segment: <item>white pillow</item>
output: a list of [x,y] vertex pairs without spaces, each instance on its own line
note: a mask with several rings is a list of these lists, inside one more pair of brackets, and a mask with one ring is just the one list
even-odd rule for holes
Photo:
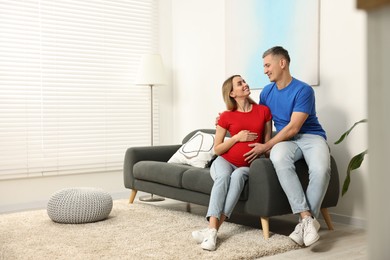
[[214,150],[214,141],[215,135],[202,132],[198,131],[194,136],[179,148],[179,149],[168,161],[168,163],[172,163],[185,164],[201,168],[206,168],[215,155]]

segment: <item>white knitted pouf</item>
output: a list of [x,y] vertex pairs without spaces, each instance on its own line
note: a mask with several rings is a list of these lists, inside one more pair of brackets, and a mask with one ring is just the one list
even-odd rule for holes
[[60,190],[53,194],[49,200],[47,207],[47,212],[49,216],[54,222],[74,224],[86,223],[99,221],[107,218],[112,209],[113,203],[111,195],[101,189],[86,187],[80,187],[76,188],[68,188]]

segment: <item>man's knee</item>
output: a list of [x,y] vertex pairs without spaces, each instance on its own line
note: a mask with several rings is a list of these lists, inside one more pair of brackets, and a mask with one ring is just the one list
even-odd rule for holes
[[284,159],[284,157],[282,153],[281,154],[278,148],[274,146],[271,151],[270,155],[269,159],[270,157],[271,162],[275,165],[275,164],[277,165],[281,163]]
[[309,168],[309,173],[313,179],[314,177],[320,181],[326,182],[330,180],[330,178],[331,170],[329,166],[325,165],[319,165],[319,164]]
[[289,143],[287,142],[282,142],[275,144],[272,148],[270,154],[270,160],[274,163],[276,163],[280,161],[284,161],[288,158],[289,158],[291,153],[290,151],[291,147],[289,147]]

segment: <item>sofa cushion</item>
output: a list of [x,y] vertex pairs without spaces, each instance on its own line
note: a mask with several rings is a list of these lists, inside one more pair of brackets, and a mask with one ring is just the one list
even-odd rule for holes
[[190,140],[183,144],[177,151],[168,161],[168,163],[186,164],[201,168],[205,168],[209,166],[209,164],[215,155],[213,148],[214,144],[215,135],[198,131],[192,136]]
[[187,170],[193,167],[186,165],[174,164],[170,164],[165,162],[153,161],[139,161],[134,165],[133,170],[134,178],[138,179],[158,183],[179,188],[182,188],[182,179],[183,173]]
[[182,181],[182,185],[184,189],[200,192],[207,194],[210,194],[214,182],[213,181],[210,175],[210,169],[208,168],[191,168],[193,169],[189,169],[183,174]]
[[[189,190],[204,193],[209,195],[211,192],[212,187],[214,183],[210,175],[210,169],[208,168],[203,169],[195,168],[191,168],[189,169],[183,173],[182,182],[182,187]],[[248,199],[249,191],[248,182],[246,182],[243,191],[240,196],[240,200],[244,201]]]

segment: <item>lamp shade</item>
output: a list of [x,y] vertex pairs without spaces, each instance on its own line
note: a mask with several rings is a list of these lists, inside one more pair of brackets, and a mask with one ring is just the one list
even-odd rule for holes
[[146,54],[142,56],[139,69],[138,72],[135,83],[137,85],[162,85],[166,84],[166,81],[164,69],[161,57],[159,54]]

